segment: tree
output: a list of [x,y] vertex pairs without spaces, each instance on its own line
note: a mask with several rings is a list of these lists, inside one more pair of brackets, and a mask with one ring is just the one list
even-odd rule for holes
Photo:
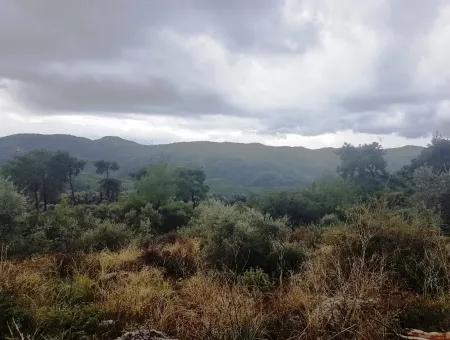
[[50,170],[55,177],[59,178],[60,182],[68,183],[70,191],[72,203],[75,203],[75,193],[73,181],[74,177],[78,176],[85,166],[86,162],[73,157],[68,153],[59,151],[51,157],[50,162]]
[[340,156],[341,164],[337,169],[337,171],[345,180],[349,180],[360,186],[366,190],[371,191],[379,189],[382,185],[386,183],[387,177],[387,173],[386,168],[387,164],[384,158],[384,151],[382,147],[379,143],[373,142],[375,143],[360,145],[356,147],[350,144],[346,143],[338,150],[335,152]]
[[121,181],[113,178],[105,178],[100,181],[100,188],[101,196],[107,200],[111,202],[117,201],[121,190]]
[[209,188],[205,183],[206,175],[202,170],[198,169],[179,168],[176,172],[176,198],[185,202],[191,201],[194,208],[198,205],[201,200],[205,199]]
[[109,201],[117,201],[121,188],[121,181],[116,179],[110,178],[110,172],[119,170],[119,165],[115,162],[101,160],[94,163],[94,165],[96,168],[96,174],[106,175],[99,183],[100,199],[101,202],[105,197]]
[[19,217],[25,212],[26,202],[25,197],[20,193],[16,189],[14,185],[10,182],[0,177],[0,242],[5,241],[10,237],[15,235],[12,235],[15,228],[15,223],[18,217]]
[[3,171],[6,176],[11,179],[13,183],[33,200],[37,211],[39,209],[42,202],[46,211],[49,203],[56,203],[61,193],[65,191],[66,184],[70,185],[73,198],[73,178],[78,175],[84,166],[84,162],[72,157],[68,154],[63,152],[52,153],[44,150],[37,150],[18,157],[9,162],[3,167]]
[[432,168],[428,167],[420,167],[415,170],[413,174],[414,192],[412,196],[413,202],[424,204],[427,208],[437,212],[440,214],[443,226],[448,229],[450,225],[450,172],[442,172],[438,173],[434,172]]
[[[13,182],[15,185],[29,195],[34,202],[37,211],[39,209],[41,200],[44,204],[44,210],[46,210],[49,201],[50,191],[51,191],[55,194],[57,188],[52,188],[52,182],[57,182],[49,177],[49,161],[51,157],[51,153],[41,150],[37,151],[33,151],[27,154],[20,156],[9,162],[4,166],[3,171]],[[57,185],[58,188],[61,186]]]
[[119,166],[116,162],[113,162],[102,160],[95,162],[94,165],[96,168],[96,173],[101,175],[105,174],[105,178],[108,179],[110,174],[110,171],[115,171],[119,170],[120,167]]
[[448,139],[438,135],[433,137],[431,143],[421,153],[418,158],[414,159],[411,164],[411,170],[413,171],[418,168],[424,166],[431,167],[435,173],[442,173],[450,171],[450,139]]
[[158,210],[160,206],[175,197],[177,187],[174,175],[174,170],[165,164],[160,165],[156,165],[149,168],[146,173],[135,185],[137,193],[140,196],[146,201],[152,203],[153,207]]

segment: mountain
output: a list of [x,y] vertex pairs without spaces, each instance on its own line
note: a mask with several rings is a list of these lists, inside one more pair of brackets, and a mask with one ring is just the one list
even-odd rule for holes
[[[304,186],[323,176],[335,173],[336,167],[340,164],[334,148],[325,148],[313,150],[302,147],[275,147],[258,144],[225,143],[205,142],[188,142],[157,145],[145,145],[115,137],[106,137],[96,140],[67,135],[18,134],[0,138],[0,165],[17,155],[36,149],[46,149],[52,151],[62,150],[67,151],[77,157],[92,162],[100,159],[116,161],[122,166],[118,176],[125,178],[131,172],[151,164],[164,163],[203,168],[212,189],[218,192],[240,192],[270,189],[292,189]],[[389,170],[394,171],[407,164],[420,153],[422,147],[414,146],[386,149],[386,158]],[[87,171],[93,171],[91,166]]]

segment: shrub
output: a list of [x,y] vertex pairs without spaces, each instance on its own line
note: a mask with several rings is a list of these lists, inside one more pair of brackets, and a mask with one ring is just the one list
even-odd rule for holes
[[130,241],[132,235],[125,225],[121,224],[117,224],[109,221],[104,221],[98,225],[95,229],[90,230],[86,232],[81,236],[80,243],[80,247],[91,250],[97,250],[108,249],[112,250],[117,249],[126,244]]
[[253,206],[275,218],[287,217],[290,224],[295,227],[299,225],[317,222],[324,216],[328,214],[336,214],[339,218],[343,209],[348,207],[359,199],[361,194],[357,187],[345,181],[338,179],[329,179],[316,182],[311,186],[300,191],[272,193],[260,196],[250,202]]
[[24,196],[15,189],[14,185],[10,182],[5,180],[0,177],[0,245],[3,243],[7,243],[14,247],[16,242],[20,241],[20,232],[21,234],[19,219],[25,211],[26,205],[26,200]]
[[3,225],[8,225],[12,223],[20,216],[24,213],[26,205],[26,200],[24,196],[17,191],[12,183],[0,177],[0,223]]
[[348,227],[338,227],[328,230],[325,234],[325,243],[341,249],[339,256],[343,264],[349,269],[357,256],[362,256],[368,261],[375,257],[384,258],[386,262],[386,268],[394,274],[398,281],[410,289],[420,293],[438,293],[450,290],[450,249],[447,245],[448,241],[440,235],[438,227],[423,219],[418,215],[405,216],[402,212],[387,207],[384,202],[377,201],[369,204],[356,206],[347,212]]
[[[192,221],[188,233],[200,237],[205,257],[208,263],[215,267],[231,269],[237,272],[243,272],[250,268],[260,268],[270,274],[275,275],[294,269],[303,259],[303,254],[298,253],[296,259],[292,248],[286,253],[287,226],[283,220],[274,220],[255,210],[243,207],[226,205],[216,201],[200,204],[196,211],[196,215]],[[289,252],[289,260],[285,255]]]
[[265,292],[271,289],[273,285],[270,279],[269,275],[260,269],[255,269],[251,268],[240,275],[239,280],[244,286],[248,287],[253,290]]
[[146,248],[142,255],[142,259],[145,264],[151,266],[157,266],[163,268],[168,276],[176,278],[180,278],[193,275],[198,269],[200,265],[199,247],[196,242],[188,239],[186,240],[181,239],[176,241],[172,244],[159,245],[153,245]]
[[159,225],[155,225],[158,232],[163,233],[172,231],[176,229],[187,225],[192,215],[192,204],[187,203],[180,201],[170,201],[161,207],[160,206],[159,212],[161,216],[161,222]]

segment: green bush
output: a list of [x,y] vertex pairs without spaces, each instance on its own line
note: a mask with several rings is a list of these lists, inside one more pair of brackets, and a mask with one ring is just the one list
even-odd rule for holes
[[18,192],[12,183],[4,179],[0,178],[0,243],[14,243],[18,235],[20,227],[18,219],[22,216],[25,211],[26,205],[26,199],[22,194]]
[[240,275],[239,281],[246,286],[254,290],[264,291],[269,291],[273,286],[272,282],[269,275],[262,270],[258,268],[252,268],[247,270]]
[[131,233],[126,226],[122,224],[118,224],[108,221],[103,221],[95,228],[91,230],[86,231],[81,237],[79,243],[81,248],[92,250],[99,250],[108,249],[113,250],[118,249],[125,244],[130,241],[132,236]]
[[192,205],[188,203],[181,201],[170,201],[164,205],[159,209],[159,213],[161,216],[161,220],[159,225],[155,225],[157,231],[163,233],[172,231],[184,226],[188,224],[191,218],[193,211]]
[[203,252],[208,263],[215,267],[231,269],[237,272],[243,272],[251,268],[259,268],[272,275],[277,275],[297,268],[304,258],[303,251],[293,251],[287,244],[288,229],[284,220],[275,220],[255,210],[235,205],[231,206],[215,201],[211,201],[202,204],[197,208],[193,219],[188,230],[191,235],[198,237],[202,240]]
[[450,248],[448,244],[448,238],[441,237],[438,226],[427,218],[415,213],[409,214],[387,207],[384,201],[377,201],[369,204],[355,206],[347,211],[347,225],[330,229],[324,234],[325,242],[340,249],[341,263],[351,266],[356,256],[362,256],[368,261],[374,258],[384,259],[385,265],[399,283],[404,285],[409,289],[419,293],[432,294],[446,292],[450,289]]
[[323,180],[315,183],[309,187],[300,191],[272,193],[258,196],[251,201],[250,205],[275,218],[287,217],[291,225],[295,226],[317,222],[323,217],[329,214],[335,214],[338,218],[343,209],[348,207],[359,199],[360,193],[356,186],[339,179],[333,179],[329,180]]

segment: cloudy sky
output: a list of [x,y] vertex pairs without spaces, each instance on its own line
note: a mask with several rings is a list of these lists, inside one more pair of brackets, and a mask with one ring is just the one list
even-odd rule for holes
[[68,133],[93,138],[115,135],[149,144],[196,140],[258,142],[273,145],[301,145],[309,147],[338,146],[345,141],[359,143],[377,140],[388,146],[411,144],[426,144],[434,131],[450,136],[450,2],[446,0],[210,0],[135,0],[131,1],[97,0],[50,1],[0,0],[0,136],[25,132],[52,133]]

